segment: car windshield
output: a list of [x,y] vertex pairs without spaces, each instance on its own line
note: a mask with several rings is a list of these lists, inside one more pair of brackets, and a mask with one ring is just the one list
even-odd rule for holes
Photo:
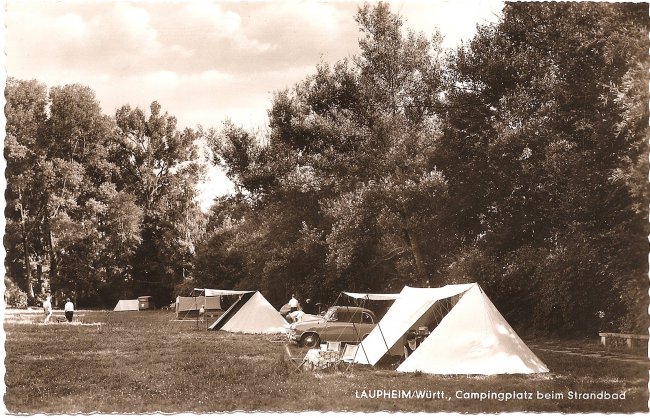
[[325,313],[324,318],[327,321],[336,321],[336,308],[332,307]]

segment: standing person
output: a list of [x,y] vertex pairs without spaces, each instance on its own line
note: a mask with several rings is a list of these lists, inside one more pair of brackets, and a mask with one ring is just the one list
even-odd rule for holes
[[44,323],[45,324],[49,323],[50,318],[52,314],[52,310],[51,297],[52,296],[48,295],[43,303],[43,307],[45,316]]
[[296,299],[295,294],[292,294],[292,296],[289,302],[288,303],[290,309],[289,313],[294,312],[298,310],[299,304],[298,300]]
[[200,322],[204,323],[205,311],[205,307],[203,304],[199,310],[199,314]]
[[64,307],[65,316],[68,322],[72,322],[72,320],[74,312],[74,306],[70,299],[71,298],[66,298],[66,303]]

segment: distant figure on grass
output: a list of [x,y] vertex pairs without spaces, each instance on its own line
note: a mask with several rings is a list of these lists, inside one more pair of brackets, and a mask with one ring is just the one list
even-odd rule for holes
[[50,318],[52,314],[52,310],[51,297],[52,296],[48,295],[43,303],[43,308],[45,317],[44,321],[44,325],[45,324],[49,323]]
[[203,304],[199,310],[199,314],[200,322],[204,322],[205,310],[205,308]]
[[66,303],[64,307],[65,316],[68,322],[72,322],[73,317],[74,313],[74,306],[70,299],[71,298],[66,298]]
[[292,294],[292,296],[288,303],[290,309],[289,313],[297,311],[299,307],[299,303],[295,296],[295,294]]

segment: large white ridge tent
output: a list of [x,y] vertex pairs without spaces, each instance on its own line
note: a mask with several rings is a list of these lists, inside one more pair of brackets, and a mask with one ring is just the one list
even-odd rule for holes
[[287,329],[288,323],[270,303],[257,291],[234,291],[211,289],[195,289],[195,292],[200,291],[206,296],[229,295],[240,295],[239,299],[224,312],[213,324],[208,327],[209,330],[219,330],[236,333],[265,334],[285,333]]
[[[438,315],[444,316],[430,334],[396,370],[402,372],[413,372],[418,371],[431,374],[481,374],[486,375],[519,373],[523,374],[548,372],[546,365],[528,348],[494,306],[477,283],[449,285],[440,288],[421,288],[405,287],[399,295],[385,295],[386,299],[377,299],[379,295],[355,294],[366,299],[383,300],[395,299],[394,303],[371,333],[361,342],[354,361],[358,363],[374,365],[387,353],[400,354],[403,349],[405,334],[410,330],[429,323]],[[453,307],[451,301],[458,299]]]

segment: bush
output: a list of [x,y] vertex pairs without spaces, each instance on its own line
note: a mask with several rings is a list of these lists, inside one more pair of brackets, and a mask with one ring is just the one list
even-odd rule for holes
[[26,308],[28,303],[27,293],[23,291],[9,278],[5,278],[5,302],[8,308],[9,307]]

